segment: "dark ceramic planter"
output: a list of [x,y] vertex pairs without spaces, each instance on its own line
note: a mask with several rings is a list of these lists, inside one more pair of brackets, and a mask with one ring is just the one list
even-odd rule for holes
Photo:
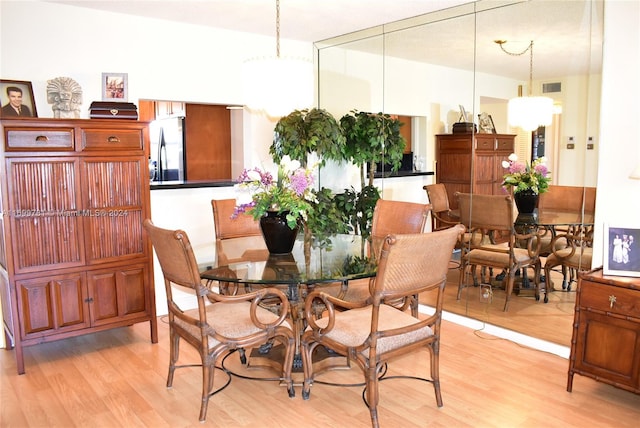
[[287,212],[280,213],[276,212],[267,212],[266,215],[260,218],[260,225],[262,232],[268,251],[272,254],[286,254],[292,251],[298,231],[298,227],[292,230],[287,224],[286,218]]
[[532,190],[524,190],[514,194],[514,200],[520,214],[532,214],[537,206],[538,202],[539,195],[534,193]]

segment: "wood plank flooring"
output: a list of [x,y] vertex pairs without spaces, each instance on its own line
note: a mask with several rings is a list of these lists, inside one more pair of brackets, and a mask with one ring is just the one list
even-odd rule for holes
[[[370,427],[369,413],[362,400],[362,387],[337,387],[315,383],[309,401],[302,400],[299,386],[296,398],[290,398],[278,382],[254,381],[234,377],[229,387],[210,399],[207,423],[198,423],[201,377],[200,368],[177,370],[172,390],[165,387],[168,358],[168,325],[159,322],[159,344],[150,344],[148,325],[142,324],[25,348],[26,375],[17,375],[13,351],[0,350],[0,427],[283,427]],[[444,408],[436,407],[432,385],[420,381],[405,379],[393,379],[381,382],[379,414],[381,427],[636,427],[640,418],[640,396],[576,375],[572,394],[566,391],[567,359],[527,348],[445,321],[443,325],[440,367]],[[389,375],[403,374],[421,376],[428,372],[428,352],[424,350],[393,362],[389,368]],[[358,383],[362,378],[356,369],[328,372],[321,380]],[[197,362],[197,355],[183,342],[181,361]],[[224,381],[223,376],[218,376],[216,384]],[[233,355],[229,360],[232,365],[237,356]]]
[[[549,303],[543,303],[543,293],[540,301],[536,301],[531,291],[523,291],[520,295],[512,294],[508,311],[504,313],[505,291],[500,289],[494,289],[491,302],[480,299],[480,287],[468,287],[464,289],[460,300],[456,300],[458,285],[458,269],[450,269],[445,294],[444,309],[450,312],[472,318],[554,343],[570,347],[575,303],[575,293],[576,283],[572,285],[572,292],[563,291],[561,285],[561,274],[552,271],[552,279],[556,285],[556,291],[549,294]],[[420,302],[428,305],[434,301],[427,296],[421,296]]]

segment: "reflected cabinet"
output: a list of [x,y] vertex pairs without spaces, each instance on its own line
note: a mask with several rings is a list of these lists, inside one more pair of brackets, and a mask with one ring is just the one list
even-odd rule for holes
[[142,229],[142,219],[150,216],[148,164],[145,148],[148,143],[147,123],[116,120],[38,120],[2,120],[2,225],[0,232],[2,239],[0,294],[7,347],[15,346],[18,373],[24,373],[23,347],[104,329],[150,321],[152,343],[158,341],[152,276],[151,249]]
[[461,133],[457,134],[436,134],[436,182],[445,184],[452,209],[457,209],[457,202],[454,197],[455,192],[487,194],[502,194],[501,186],[504,173],[502,161],[507,159],[510,154],[514,152],[515,135],[509,134],[490,134]]

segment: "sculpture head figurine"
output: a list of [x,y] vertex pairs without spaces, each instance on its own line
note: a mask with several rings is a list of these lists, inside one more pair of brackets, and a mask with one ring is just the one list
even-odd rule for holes
[[74,80],[68,77],[58,77],[48,81],[47,90],[47,100],[52,106],[54,118],[80,118],[80,107],[82,103],[82,90],[79,84]]

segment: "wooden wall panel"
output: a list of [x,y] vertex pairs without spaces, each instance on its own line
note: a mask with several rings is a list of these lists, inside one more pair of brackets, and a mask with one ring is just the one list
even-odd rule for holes
[[185,133],[186,180],[199,180],[232,179],[231,174],[231,124],[230,111],[223,105],[186,104]]

